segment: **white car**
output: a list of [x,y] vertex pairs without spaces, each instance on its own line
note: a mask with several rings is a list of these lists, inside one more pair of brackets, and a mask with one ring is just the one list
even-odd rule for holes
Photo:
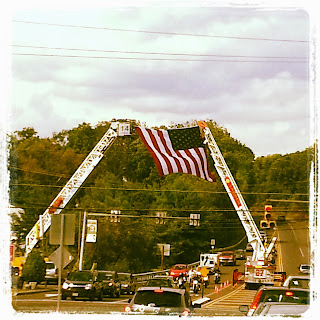
[[281,303],[263,303],[262,305],[261,303],[253,314],[253,316],[296,316],[294,317],[300,316],[308,310],[309,306],[308,304],[297,304],[289,303],[291,304]]
[[46,264],[46,270],[45,281],[48,283],[52,282],[53,283],[58,283],[58,270],[54,263],[51,261],[47,261]]

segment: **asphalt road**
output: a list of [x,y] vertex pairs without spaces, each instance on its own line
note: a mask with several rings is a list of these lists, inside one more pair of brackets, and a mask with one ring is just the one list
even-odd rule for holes
[[[302,263],[309,263],[310,255],[310,245],[308,229],[308,224],[305,220],[304,222],[286,222],[279,225],[276,231],[270,230],[267,232],[269,237],[273,235],[278,236],[279,244],[278,249],[279,261],[278,270],[282,271],[286,271],[287,275],[291,275],[298,274],[298,266]],[[209,287],[204,289],[204,296],[210,297],[211,301],[199,309],[195,309],[194,315],[207,317],[221,315],[226,316],[237,315],[241,315],[238,310],[239,305],[252,301],[255,292],[251,290],[244,290],[240,285],[236,288],[232,288],[232,272],[235,267],[231,266],[220,267],[222,272],[221,285],[215,285],[211,279]],[[109,314],[117,314],[122,313],[131,295],[123,295],[119,298],[113,298],[105,297],[103,301],[69,300],[60,302],[60,312],[75,314],[82,313]],[[12,306],[18,313],[23,312],[53,312],[57,310],[57,292],[56,287],[52,287],[52,292],[46,292],[12,296]],[[244,260],[237,260],[239,271],[244,271]],[[194,301],[202,297],[202,293],[195,294],[191,293],[192,300]]]

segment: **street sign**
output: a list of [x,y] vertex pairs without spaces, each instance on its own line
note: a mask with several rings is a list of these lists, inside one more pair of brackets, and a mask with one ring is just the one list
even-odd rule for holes
[[88,219],[87,222],[87,227],[86,242],[96,242],[97,234],[97,220]]
[[[62,268],[65,268],[74,258],[68,250],[64,247],[63,246],[62,257]],[[54,262],[55,265],[59,267],[60,265],[60,253],[61,247],[60,247],[52,253],[49,257],[49,260],[53,262]]]
[[64,239],[63,245],[74,245],[75,233],[75,215],[73,214],[52,214],[51,218],[50,237],[49,242],[53,245],[59,245],[60,243],[61,225],[61,219],[64,215],[64,221],[63,226],[64,224],[63,237],[63,241]]
[[163,254],[165,256],[170,256],[170,244],[158,244],[158,246],[160,250],[161,254]]

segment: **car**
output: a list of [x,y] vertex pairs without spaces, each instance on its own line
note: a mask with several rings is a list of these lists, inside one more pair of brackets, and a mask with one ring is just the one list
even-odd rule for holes
[[219,261],[220,265],[232,265],[232,266],[236,265],[236,259],[233,251],[222,251],[222,252],[219,257]]
[[311,269],[311,266],[308,264],[300,264],[300,266],[298,268],[299,272],[305,274],[309,274]]
[[245,259],[245,251],[242,249],[238,249],[235,251],[235,255],[236,259],[241,260]]
[[[284,303],[266,302],[268,303],[260,303],[256,310],[253,312],[252,316],[290,316],[295,317],[300,316],[309,309],[309,305],[307,304]],[[241,312],[246,312],[246,309],[240,309]]]
[[124,311],[128,314],[133,314],[140,315],[144,314],[151,315],[168,315],[189,316],[195,307],[201,307],[201,304],[193,305],[191,298],[187,290],[183,289],[159,287],[140,287],[135,294],[131,300],[129,300],[129,304],[125,306]]
[[115,271],[99,271],[101,270],[97,271],[97,280],[101,285],[102,294],[104,295],[108,295],[112,297],[120,297],[121,291],[121,285],[120,281],[118,277],[118,273]]
[[175,264],[170,270],[170,276],[172,276],[174,280],[181,274],[184,276],[187,276],[189,270],[186,264]]
[[46,269],[45,280],[47,284],[49,283],[53,283],[57,284],[58,282],[58,270],[54,263],[52,261],[48,261],[45,263]]
[[121,286],[121,294],[132,294],[135,292],[136,288],[136,284],[131,273],[129,273],[119,272],[118,275]]
[[164,287],[169,287],[174,288],[175,286],[175,284],[172,276],[164,276],[158,275],[160,276],[156,276],[151,279],[148,280],[146,286],[157,287],[155,286]]
[[297,288],[310,289],[310,276],[308,275],[291,275],[284,281],[283,285],[284,287],[293,288]]
[[101,285],[98,283],[96,274],[91,271],[74,271],[69,274],[63,284],[61,294],[62,300],[66,300],[69,296],[71,299],[82,298],[87,298],[92,301],[96,298],[102,301],[103,297],[103,293],[101,289]]
[[[270,302],[279,303],[305,304],[309,304],[310,300],[310,290],[308,289],[294,288],[280,287],[266,286],[262,286],[257,292],[250,306],[251,307],[247,306],[247,316],[252,316],[255,311],[260,303],[265,303]],[[243,309],[239,311],[242,311],[245,309],[245,306],[241,306]]]

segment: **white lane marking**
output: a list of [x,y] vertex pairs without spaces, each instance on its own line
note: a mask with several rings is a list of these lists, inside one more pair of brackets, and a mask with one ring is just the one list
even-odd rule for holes
[[300,252],[302,256],[303,258],[304,256],[303,252],[300,246],[299,248]]
[[45,294],[45,297],[57,297],[58,295],[58,293],[54,293],[50,294]]

